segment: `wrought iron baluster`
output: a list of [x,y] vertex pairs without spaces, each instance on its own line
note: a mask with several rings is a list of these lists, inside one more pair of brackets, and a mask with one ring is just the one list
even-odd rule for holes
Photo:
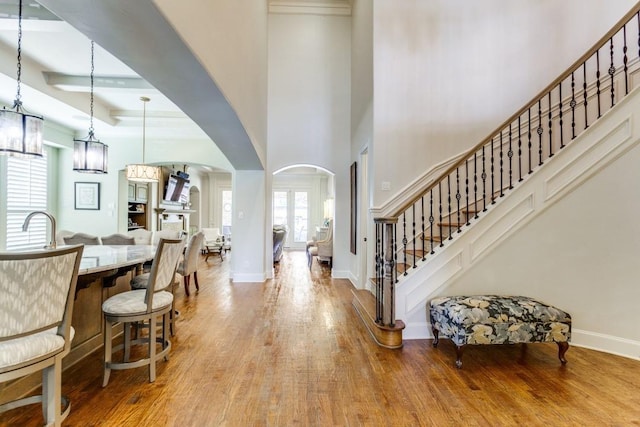
[[548,123],[549,145],[549,157],[553,157],[553,149],[552,128],[552,110],[551,91],[549,91],[548,96]]
[[584,110],[585,126],[585,130],[589,127],[588,118],[588,104],[587,83],[586,62],[586,60],[583,64],[583,100]]
[[509,127],[509,148],[507,154],[509,161],[509,189],[513,189],[512,180],[512,174],[513,176],[512,169],[512,160],[513,156],[512,141],[512,125],[510,122]]
[[424,194],[421,198],[421,236],[422,244],[421,242],[422,250],[422,261],[424,261],[426,257],[425,242],[425,217],[424,198]]
[[485,147],[485,145],[483,145],[482,150],[482,172],[481,179],[482,177],[483,206],[483,211],[487,211],[486,204],[486,181],[487,177],[486,170]]
[[522,133],[521,126],[521,114],[518,118],[518,167],[519,181],[523,181],[522,174],[522,146],[521,131]]
[[439,207],[439,225],[440,247],[444,246],[444,242],[443,227],[442,223],[443,219],[442,213],[443,209],[442,200],[442,181],[438,181],[439,193],[439,201],[438,199]]
[[[397,260],[397,256],[398,252],[397,247],[397,223],[393,224],[391,239],[391,247],[393,248],[392,253],[392,261],[390,270],[392,277],[391,283],[394,283],[398,281],[396,272],[398,263]],[[405,254],[405,260],[406,258],[406,252]]]
[[597,90],[597,109],[598,113],[597,118],[599,119],[601,116],[601,109],[600,96],[601,92],[600,88],[601,84],[600,79],[600,67],[599,54],[599,50],[597,50],[596,53],[596,63],[597,67],[596,76],[597,80],[596,84]]
[[459,168],[456,168],[456,197],[455,195],[457,202],[457,216],[458,232],[460,232],[461,217],[460,202],[461,198],[460,187]]
[[434,240],[434,223],[435,221],[433,211],[433,187],[430,191],[430,214],[429,218],[430,228],[430,253],[434,255],[434,244],[433,246]]
[[628,79],[628,58],[627,53],[628,49],[627,44],[626,23],[623,27],[623,44],[624,42],[623,51],[623,59],[624,69],[625,91],[625,95],[629,94]]
[[572,133],[572,140],[575,139],[576,135],[575,130],[576,125],[575,118],[575,109],[576,105],[575,92],[575,76],[573,71],[571,74],[571,88],[572,94],[570,104],[571,109],[572,113],[572,119],[571,123]]
[[465,181],[466,203],[466,225],[469,225],[469,217],[470,213],[469,206],[469,169],[468,165],[469,159],[465,160]]
[[541,98],[539,101],[538,99],[538,125],[537,132],[539,140],[539,148],[538,152],[539,156],[539,166],[543,165],[542,154],[542,143],[543,145],[542,138],[543,133],[542,122],[542,121]]
[[499,155],[500,159],[499,163],[500,167],[500,187],[499,189],[500,193],[500,197],[504,196],[503,191],[504,186],[503,181],[503,175],[504,177],[503,168],[503,134],[501,129],[500,134],[500,141],[499,139],[500,150]]
[[383,266],[382,262],[383,258],[382,243],[382,234],[381,230],[383,226],[381,223],[376,223],[376,282],[375,286],[376,298],[376,317],[375,322],[378,323],[381,321],[381,315],[382,311],[380,302],[382,298]]
[[448,209],[448,213],[447,218],[448,216],[449,230],[449,240],[453,239],[452,238],[452,219],[451,212],[452,214],[451,199],[451,175],[450,173],[447,177],[447,193]]
[[413,254],[413,268],[417,268],[416,261],[416,237],[415,239],[416,234],[416,230],[415,213],[416,204],[414,203],[412,206],[412,237],[411,242],[412,240]]
[[564,148],[563,129],[563,113],[562,92],[562,82],[560,82],[558,88],[559,86],[559,121],[560,143],[560,149]]
[[[405,268],[404,275],[408,275],[406,267],[408,265],[407,260],[407,243],[408,241],[406,235],[406,211],[402,214],[403,218],[403,237],[402,241],[403,247],[403,261]],[[396,253],[395,249],[393,253]]]
[[610,75],[611,95],[611,108],[615,105],[614,81],[614,77],[616,70],[614,63],[614,53],[613,36],[610,39],[610,66],[608,70],[608,74]]
[[478,216],[478,188],[477,183],[478,179],[477,170],[477,152],[478,151],[474,152],[474,205],[475,217],[477,220]]
[[495,189],[494,188],[494,179],[495,181],[494,172],[494,140],[492,137],[491,142],[491,193],[490,197],[491,199],[491,203],[495,203],[494,198]]
[[528,158],[529,174],[533,173],[532,166],[532,142],[531,121],[531,108],[529,108],[528,111]]

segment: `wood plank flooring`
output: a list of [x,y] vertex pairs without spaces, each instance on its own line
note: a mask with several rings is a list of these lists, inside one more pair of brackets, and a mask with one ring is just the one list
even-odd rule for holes
[[[327,265],[315,263],[310,273],[303,252],[288,252],[277,267],[276,278],[265,283],[231,283],[228,278],[229,259],[210,258],[199,272],[200,290],[185,298],[182,287],[177,292],[177,307],[180,313],[169,362],[159,362],[156,383],[148,383],[147,368],[112,372],[108,387],[101,388],[102,352],[96,352],[63,373],[63,393],[70,397],[73,405],[65,426],[507,426],[617,426],[640,425],[640,362],[571,346],[566,367],[559,364],[556,344],[537,344],[525,346],[476,346],[465,351],[463,370],[454,368],[455,349],[447,339],[434,350],[430,340],[405,341],[403,349],[391,350],[375,345],[351,305],[353,286],[346,280],[332,280]],[[38,404],[0,415],[1,426],[37,426],[43,423]]]

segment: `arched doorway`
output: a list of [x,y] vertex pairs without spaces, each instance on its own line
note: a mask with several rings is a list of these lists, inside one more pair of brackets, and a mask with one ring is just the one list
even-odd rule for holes
[[289,231],[285,243],[285,249],[294,250],[305,250],[306,242],[323,229],[334,216],[334,203],[335,193],[334,174],[327,170],[319,167],[307,165],[294,165],[274,172],[272,183],[272,225],[286,225]]

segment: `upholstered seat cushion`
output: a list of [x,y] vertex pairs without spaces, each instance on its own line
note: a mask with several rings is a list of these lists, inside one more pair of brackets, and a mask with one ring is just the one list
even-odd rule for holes
[[149,278],[150,273],[144,273],[134,277],[130,283],[131,288],[134,289],[146,289]]
[[[0,342],[0,372],[3,372],[7,368],[30,361],[38,359],[46,355],[58,353],[63,350],[65,341],[63,337],[57,335],[57,328],[52,328],[45,331],[35,334]],[[72,341],[75,332],[72,326],[69,333]]]
[[[106,300],[102,305],[102,309],[105,314],[130,315],[146,313],[147,305],[144,301],[146,290],[141,289],[139,290],[134,290],[121,293],[115,295]],[[173,300],[173,296],[170,292],[164,291],[154,293],[153,300],[152,310],[155,311],[171,305]]]
[[434,298],[430,303],[430,317],[432,326],[444,336],[451,338],[456,345],[475,344],[492,344],[538,342],[569,342],[571,332],[571,318],[569,314],[557,308],[524,296],[475,295],[477,296],[458,296]]

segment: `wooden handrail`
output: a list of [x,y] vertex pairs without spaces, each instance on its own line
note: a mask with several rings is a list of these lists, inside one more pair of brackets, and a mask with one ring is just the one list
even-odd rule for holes
[[485,145],[489,143],[493,137],[514,121],[528,110],[542,98],[547,95],[550,91],[567,78],[592,56],[629,21],[632,17],[640,12],[640,2],[639,2],[626,14],[602,37],[583,55],[576,61],[563,73],[550,84],[541,91],[528,103],[502,123],[482,141],[469,150],[455,163],[414,197],[393,212],[389,217],[398,217],[419,200],[432,189],[436,187],[442,180],[464,164],[471,157]]

